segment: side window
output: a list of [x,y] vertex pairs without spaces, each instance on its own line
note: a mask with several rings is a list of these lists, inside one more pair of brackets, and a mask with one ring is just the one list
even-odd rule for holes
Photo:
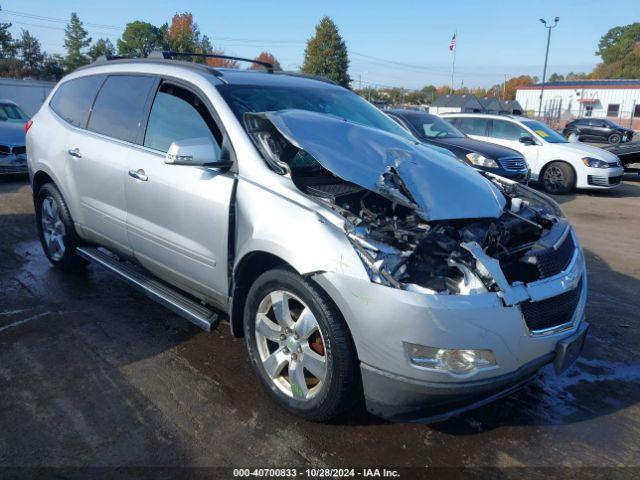
[[136,142],[140,124],[143,120],[144,108],[154,82],[154,78],[149,76],[121,75],[115,75],[108,77],[98,94],[90,116],[87,128],[91,131],[129,142]]
[[488,120],[483,118],[464,117],[466,118],[459,118],[459,124],[455,125],[464,133],[471,135],[486,136],[486,129]]
[[222,141],[222,135],[207,108],[198,96],[187,90],[169,83],[164,83],[157,93],[149,117],[144,142],[144,146],[164,152],[168,151],[171,143],[175,141],[203,137],[209,137],[220,145]]
[[506,140],[517,141],[522,137],[531,136],[527,131],[515,123],[502,120],[493,120],[492,137]]
[[105,79],[105,75],[95,75],[75,79],[64,82],[58,89],[50,102],[50,107],[62,118],[69,123],[77,127],[85,128],[91,107],[98,91]]

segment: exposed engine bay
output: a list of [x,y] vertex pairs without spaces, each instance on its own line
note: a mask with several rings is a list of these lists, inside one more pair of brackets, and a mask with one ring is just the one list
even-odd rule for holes
[[[569,227],[557,205],[546,197],[524,186],[489,175],[473,172],[473,175],[483,175],[491,194],[501,196],[504,206],[496,216],[431,220],[426,213],[430,209],[415,198],[398,167],[406,160],[398,149],[380,173],[372,189],[362,185],[367,182],[338,177],[311,153],[297,145],[271,124],[255,115],[247,122],[250,135],[269,164],[281,174],[290,175],[293,182],[303,192],[323,202],[345,219],[345,231],[375,283],[427,294],[473,294],[498,291],[506,285],[529,283],[559,272],[569,260],[557,259],[558,245],[567,243],[571,250],[561,253],[569,259],[573,252],[573,243],[566,242]],[[453,177],[450,188],[456,189],[456,183]],[[449,201],[457,201],[454,191]],[[456,162],[452,158],[440,161]],[[489,268],[490,263],[500,268]]]

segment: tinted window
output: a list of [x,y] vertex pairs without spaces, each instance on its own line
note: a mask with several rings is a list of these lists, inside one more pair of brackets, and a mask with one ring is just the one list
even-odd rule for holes
[[526,130],[514,123],[502,120],[493,120],[492,138],[495,138],[514,141],[518,141],[521,137],[530,136],[530,135]]
[[103,75],[96,75],[71,80],[64,83],[57,90],[50,103],[51,108],[61,117],[71,124],[78,127],[85,128],[91,107],[94,101],[97,92],[106,77]]
[[135,142],[139,131],[139,127],[146,102],[154,82],[154,77],[138,76],[119,76],[109,76],[100,90],[93,107],[87,128],[91,131],[129,142]]
[[422,138],[437,138],[441,139],[448,138],[463,138],[464,134],[457,130],[454,126],[438,117],[433,115],[425,114],[409,114],[406,118],[419,133]]
[[222,136],[206,107],[195,94],[185,89],[169,84],[163,84],[159,90],[154,101],[149,118],[144,142],[145,146],[164,152],[168,150],[173,141],[204,137],[208,137],[217,143],[221,143]]
[[22,123],[28,119],[28,116],[18,107],[14,105],[8,104],[0,104],[0,121],[6,121],[18,123]]
[[469,135],[473,135],[486,136],[486,129],[488,120],[483,118],[459,118],[459,122],[456,126],[464,133]]
[[540,137],[549,143],[567,143],[567,140],[561,135],[557,132],[553,130],[547,125],[537,121],[533,120],[526,120],[521,123],[526,126],[532,130]]

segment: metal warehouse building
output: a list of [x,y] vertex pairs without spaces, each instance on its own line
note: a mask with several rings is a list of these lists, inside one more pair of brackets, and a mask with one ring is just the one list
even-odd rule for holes
[[[542,116],[549,117],[567,119],[574,117],[585,117],[608,118],[624,126],[640,130],[640,79],[636,80],[596,80],[549,82],[545,84],[542,105]],[[537,84],[517,88],[516,98],[526,111],[531,115],[537,115],[541,89],[541,84]]]

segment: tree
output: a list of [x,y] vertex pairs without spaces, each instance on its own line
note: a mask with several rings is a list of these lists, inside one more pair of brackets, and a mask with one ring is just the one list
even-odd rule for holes
[[26,76],[37,77],[40,73],[40,72],[44,58],[38,39],[31,35],[28,30],[23,29],[21,37],[18,43],[19,57],[22,62],[23,71],[22,76]]
[[[235,60],[216,58],[207,58],[205,63],[210,67],[219,68],[238,68],[238,64]],[[224,55],[224,50],[215,50],[211,53],[219,55]]]
[[127,24],[121,38],[117,42],[118,53],[123,56],[140,57],[146,57],[155,49],[165,48],[165,39],[163,35],[163,27],[159,28],[149,23],[141,21],[135,21]]
[[348,87],[351,80],[348,73],[349,61],[347,49],[344,41],[340,35],[334,22],[328,16],[324,16],[320,21],[315,30],[315,35],[307,41],[304,62],[301,70],[305,73],[322,76],[332,80],[345,87]]
[[169,46],[172,51],[183,52],[197,52],[201,46],[200,32],[197,24],[193,20],[193,15],[187,11],[181,14],[175,14],[172,19],[171,24],[168,29],[168,40]]
[[[280,64],[273,54],[269,53],[270,52],[262,51],[254,60],[259,61],[270,63],[272,64],[275,70],[281,70]],[[265,68],[258,64],[252,63],[248,69],[255,70],[260,70]]]
[[74,11],[71,15],[70,23],[65,27],[65,38],[64,45],[67,50],[67,54],[64,61],[67,72],[70,72],[81,66],[89,63],[89,59],[83,52],[91,43],[91,37],[88,36],[88,32],[84,28],[77,14]]
[[44,59],[39,77],[44,80],[49,80],[58,81],[63,77],[64,73],[64,60],[62,56],[56,54],[52,55],[45,54]]
[[551,74],[548,79],[549,82],[557,82],[565,80],[565,77],[561,74],[555,73],[555,72]]
[[0,23],[0,59],[8,59],[15,58],[16,52],[16,46],[12,37],[12,35],[9,28],[13,25],[10,23]]
[[509,100],[514,100],[517,88],[523,86],[531,85],[536,83],[535,78],[527,75],[521,75],[523,76],[513,77],[508,80],[504,86],[504,99]]
[[591,74],[592,78],[636,78],[640,77],[640,23],[635,23],[622,27],[615,27],[609,30],[601,39],[598,46],[599,48],[597,54],[601,56],[602,61]]
[[588,79],[589,75],[585,73],[579,72],[575,73],[573,72],[569,72],[566,76],[565,78],[567,81],[584,80]]
[[88,54],[92,61],[94,61],[98,58],[102,56],[110,57],[115,55],[115,49],[113,45],[109,39],[104,39],[100,38],[91,47],[88,51]]

